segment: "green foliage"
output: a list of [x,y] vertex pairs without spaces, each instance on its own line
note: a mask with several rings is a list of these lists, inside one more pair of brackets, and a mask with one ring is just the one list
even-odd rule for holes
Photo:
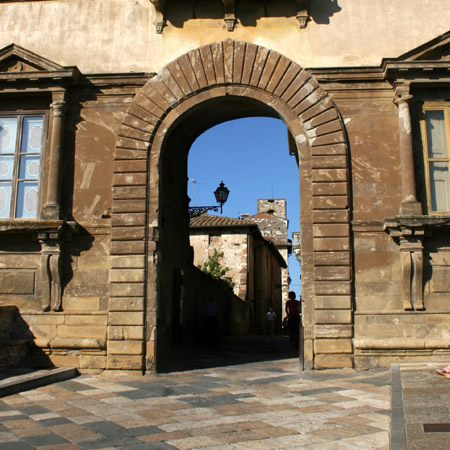
[[198,268],[208,275],[217,280],[223,283],[227,288],[232,289],[235,285],[230,277],[225,276],[230,270],[231,268],[225,267],[221,264],[220,259],[223,258],[223,252],[218,252],[217,249],[214,249],[214,253],[208,257],[207,261],[202,264],[204,265],[198,265]]

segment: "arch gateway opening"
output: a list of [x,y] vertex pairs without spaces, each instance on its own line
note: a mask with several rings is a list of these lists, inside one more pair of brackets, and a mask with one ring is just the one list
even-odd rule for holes
[[[305,368],[352,367],[352,273],[351,269],[349,191],[347,144],[341,117],[334,103],[313,77],[298,65],[274,51],[253,44],[228,40],[201,47],[178,58],[169,64],[145,85],[136,96],[121,126],[115,149],[111,242],[111,294],[109,314],[117,317],[123,308],[113,309],[127,296],[142,297],[143,311],[136,312],[133,320],[142,322],[145,332],[141,346],[147,370],[160,370],[174,342],[180,311],[175,300],[181,273],[186,294],[183,304],[183,334],[190,335],[189,324],[195,327],[195,316],[199,301],[207,301],[208,292],[199,290],[200,281],[195,273],[189,241],[189,218],[187,214],[187,159],[190,146],[201,133],[212,126],[227,120],[252,116],[279,117],[286,125],[296,147],[300,181],[303,321]],[[109,347],[114,348],[114,338],[110,339]],[[116,341],[123,346],[123,335]],[[120,356],[115,356],[116,362],[120,365]],[[143,356],[136,352],[136,361]],[[129,344],[136,345],[135,338]]]

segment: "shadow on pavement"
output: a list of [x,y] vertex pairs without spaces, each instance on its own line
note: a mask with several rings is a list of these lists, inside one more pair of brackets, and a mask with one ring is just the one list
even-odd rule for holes
[[271,361],[299,357],[299,351],[291,348],[288,336],[276,336],[272,338],[265,336],[229,336],[221,339],[217,346],[208,346],[202,343],[192,346],[181,346],[180,348],[173,350],[165,364],[161,373],[218,367],[255,362]]

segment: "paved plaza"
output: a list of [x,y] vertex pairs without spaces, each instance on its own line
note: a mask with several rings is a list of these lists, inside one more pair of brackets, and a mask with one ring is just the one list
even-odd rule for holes
[[198,449],[224,450],[231,449],[388,449],[390,418],[390,371],[385,369],[359,373],[347,371],[305,372],[300,369],[298,357],[286,359],[247,363],[145,376],[99,376],[85,375],[0,399],[0,449],[33,449]]
[[[324,450],[357,449],[426,450],[450,448],[450,394],[450,381],[433,371],[443,364],[394,364],[391,369],[379,369],[361,372],[340,370],[309,372],[301,370],[299,359],[293,356],[282,337],[268,338],[252,342],[259,352],[247,341],[246,351],[239,354],[242,342],[229,340],[218,348],[198,353],[196,361],[186,352],[184,361],[179,361],[178,371],[157,375],[133,376],[127,375],[85,375],[0,398],[0,450],[55,449],[182,449],[230,450],[235,449],[317,449]],[[196,369],[186,370],[188,360]],[[283,359],[274,358],[280,352]]]

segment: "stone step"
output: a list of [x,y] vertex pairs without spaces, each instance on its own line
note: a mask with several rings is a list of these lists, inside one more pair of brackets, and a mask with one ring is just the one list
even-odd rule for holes
[[0,382],[0,397],[4,397],[10,395],[29,390],[34,389],[54,383],[64,381],[75,377],[79,375],[78,371],[73,367],[64,367],[45,370],[30,371],[26,369],[20,369],[12,370],[2,375],[3,378]]

